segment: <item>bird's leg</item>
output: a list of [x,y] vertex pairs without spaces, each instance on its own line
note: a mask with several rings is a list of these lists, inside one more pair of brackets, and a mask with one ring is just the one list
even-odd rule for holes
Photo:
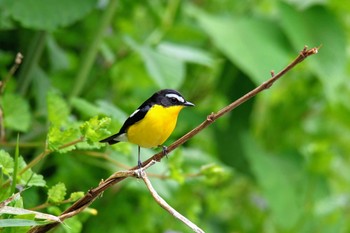
[[167,146],[161,145],[160,145],[162,148],[163,155],[167,157],[168,159],[168,151]]
[[141,169],[142,167],[142,165],[140,157],[140,146],[138,146],[138,168]]
[[142,165],[140,157],[140,146],[138,146],[138,168],[139,169],[135,170],[135,173],[138,179],[139,178],[141,177],[142,169]]

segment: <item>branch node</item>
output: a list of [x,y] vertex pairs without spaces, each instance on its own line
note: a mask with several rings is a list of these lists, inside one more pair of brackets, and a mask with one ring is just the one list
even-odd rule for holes
[[273,76],[274,78],[275,74],[274,70],[271,70],[270,72],[272,78]]
[[16,55],[15,62],[18,66],[19,65],[22,63],[23,56],[19,51]]
[[213,111],[211,114],[207,116],[206,120],[209,122],[213,122],[215,119],[215,115]]

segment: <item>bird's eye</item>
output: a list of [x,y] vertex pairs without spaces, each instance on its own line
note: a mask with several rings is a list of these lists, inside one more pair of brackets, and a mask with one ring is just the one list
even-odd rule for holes
[[170,101],[173,103],[177,103],[178,101],[178,99],[174,97],[170,98]]

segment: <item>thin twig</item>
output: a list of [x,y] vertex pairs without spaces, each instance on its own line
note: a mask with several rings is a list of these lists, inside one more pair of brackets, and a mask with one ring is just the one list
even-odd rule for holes
[[[7,74],[1,82],[0,80],[0,96],[3,94],[7,83],[10,79],[15,73],[19,67],[22,62],[23,56],[19,51],[16,55],[16,57],[14,63]],[[4,142],[5,140],[5,133],[4,120],[4,116],[2,106],[0,106],[0,142]]]
[[7,83],[10,79],[15,73],[19,67],[22,62],[23,56],[19,51],[16,55],[15,61],[14,62],[12,66],[7,74],[4,78],[3,81],[0,81],[0,96],[4,91]]
[[[306,46],[304,48],[292,63],[291,63],[281,71],[259,86],[240,98],[233,102],[216,113],[211,114],[199,125],[176,141],[167,148],[168,153],[172,151],[176,148],[181,145],[207,127],[211,124],[216,120],[253,97],[262,91],[272,86],[274,82],[280,78],[286,73],[309,56],[316,54],[318,52],[318,48],[313,48],[308,50]],[[111,186],[124,180],[126,177],[115,176],[115,173],[107,179],[99,184],[96,188],[89,190],[87,194],[76,202],[66,210],[60,215],[61,220],[75,215],[90,205],[100,194]],[[29,232],[32,233],[41,233],[46,232],[51,229],[57,226],[59,223],[52,223],[47,225],[33,227]],[[145,166],[149,166],[151,161],[159,161],[165,156],[163,152],[161,152],[154,155],[150,158],[142,163],[143,170]],[[135,166],[127,171],[134,172],[139,167]]]
[[159,195],[153,187],[145,172],[143,170],[141,173],[141,177],[149,190],[151,194],[155,200],[161,207],[167,211],[176,218],[183,222],[185,224],[192,229],[193,232],[200,233],[204,233],[204,231],[185,217],[178,212],[173,208],[160,196]]

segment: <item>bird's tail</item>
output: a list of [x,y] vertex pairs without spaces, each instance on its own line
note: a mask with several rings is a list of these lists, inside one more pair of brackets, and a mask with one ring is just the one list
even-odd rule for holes
[[106,142],[110,145],[115,144],[119,142],[121,142],[117,140],[117,139],[119,135],[120,134],[115,134],[109,137],[99,141],[99,142],[104,143]]

